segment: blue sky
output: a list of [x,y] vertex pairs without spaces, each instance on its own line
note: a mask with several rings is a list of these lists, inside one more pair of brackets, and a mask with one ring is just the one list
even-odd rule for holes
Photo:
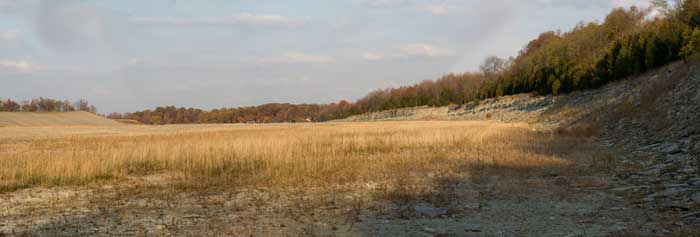
[[568,30],[580,21],[601,21],[613,7],[650,6],[647,0],[436,0],[432,1],[404,0],[338,0],[274,1],[268,0],[206,1],[184,0],[93,0],[0,0],[0,98],[26,99],[40,96],[73,100],[84,97],[97,105],[101,113],[135,111],[162,105],[171,105],[202,108],[233,107],[275,102],[308,103],[324,103],[347,99],[354,100],[374,89],[411,84],[427,79],[434,79],[446,73],[476,70],[482,59],[490,55],[505,57],[515,55],[520,48],[540,33],[549,30]]

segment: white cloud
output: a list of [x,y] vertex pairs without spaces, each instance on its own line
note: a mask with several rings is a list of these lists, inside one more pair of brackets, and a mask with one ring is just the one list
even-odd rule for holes
[[140,65],[144,63],[146,61],[140,58],[132,58],[128,60],[127,65],[127,66]]
[[38,0],[0,0],[0,11],[5,11],[11,13],[16,13],[20,11],[24,11],[31,7],[35,6],[38,2]]
[[405,0],[367,0],[366,4],[371,7],[378,8],[396,7],[399,6],[403,5],[405,2]]
[[41,67],[40,66],[30,62],[22,60],[8,60],[0,59],[0,68],[8,69],[24,73],[29,73],[37,71],[41,69]]
[[301,62],[310,63],[327,63],[333,61],[330,57],[314,55],[311,55],[300,52],[289,52],[284,55],[285,59],[285,61],[295,63]]
[[400,51],[407,55],[420,55],[432,57],[437,57],[448,56],[452,54],[452,53],[449,49],[441,48],[429,44],[421,43],[414,44],[408,44],[402,45],[398,47]]
[[378,53],[367,52],[363,54],[363,59],[370,61],[376,61],[384,59],[386,57],[382,54]]
[[171,24],[178,25],[201,24],[234,24],[257,25],[289,25],[295,22],[293,20],[285,16],[274,14],[262,14],[258,15],[245,12],[228,16],[212,17],[187,18],[167,17],[137,17],[133,18],[133,21],[137,22],[157,24]]
[[248,13],[243,13],[235,15],[228,18],[234,22],[237,22],[251,24],[288,24],[292,21],[287,17],[280,15],[274,15],[276,14],[268,15],[256,15]]
[[650,0],[612,0],[612,3],[613,7],[626,7],[624,8],[635,6],[645,9],[652,6],[652,1]]
[[392,49],[381,52],[366,52],[362,54],[362,59],[369,61],[390,60],[399,58],[419,56],[420,57],[442,57],[454,55],[452,51],[448,49],[435,46],[430,44],[422,43],[414,43],[412,44],[405,44],[396,46]]
[[7,30],[1,31],[0,29],[0,40],[12,40],[17,38],[18,36],[18,31],[16,30]]
[[90,6],[86,4],[82,4],[78,1],[41,1],[36,12],[27,16],[31,19],[35,29],[35,33],[41,41],[51,48],[62,51],[93,50],[97,50],[101,49],[112,50],[124,45],[123,35],[133,36],[133,32],[125,22],[124,16],[108,9]]
[[445,2],[438,4],[430,4],[426,5],[424,9],[434,15],[443,15],[447,14],[450,10],[450,6]]

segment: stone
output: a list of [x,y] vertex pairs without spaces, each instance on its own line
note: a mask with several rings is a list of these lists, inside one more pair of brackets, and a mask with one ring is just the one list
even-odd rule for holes
[[[625,187],[621,187],[610,189],[611,192],[620,194],[622,193],[626,193],[631,191],[635,191],[640,189],[644,187],[644,186],[624,186]],[[645,187],[649,187],[647,186],[645,186]]]
[[690,186],[687,184],[663,184],[664,188],[669,189],[688,188]]
[[415,204],[414,209],[415,211],[418,216],[422,216],[432,218],[434,218],[447,214],[448,210],[447,208],[441,208],[435,207],[430,204],[424,203],[420,203],[416,205]]
[[700,205],[700,192],[698,192],[694,193],[691,197],[691,199],[695,204]]
[[675,143],[666,143],[664,144],[663,144],[658,147],[658,151],[659,151],[666,154],[676,154],[682,152],[682,151],[679,145]]
[[672,197],[679,196],[680,194],[688,192],[690,190],[687,188],[672,188],[670,189],[664,190],[662,193],[663,196],[668,197]]
[[564,186],[569,185],[569,181],[565,178],[560,176],[560,177],[555,178],[554,180],[554,184],[558,186]]
[[700,217],[700,212],[692,212],[694,213],[690,213],[682,216],[682,218],[685,218],[683,219],[687,218],[696,217]]
[[414,208],[407,207],[400,208],[398,212],[399,217],[403,219],[408,220],[412,219],[416,217],[416,212]]

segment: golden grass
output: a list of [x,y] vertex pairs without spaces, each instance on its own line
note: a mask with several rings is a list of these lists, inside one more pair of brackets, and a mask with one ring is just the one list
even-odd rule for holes
[[0,127],[9,126],[74,126],[78,125],[85,126],[117,126],[122,125],[115,121],[90,113],[81,111],[75,112],[0,112]]
[[486,172],[510,176],[559,174],[577,158],[595,156],[589,149],[581,149],[575,140],[532,131],[526,124],[506,124],[494,122],[474,122],[422,121],[416,122],[339,123],[318,124],[234,125],[125,126],[114,128],[63,127],[43,128],[0,128],[0,189],[5,191],[34,186],[77,185],[87,184],[102,180],[117,180],[155,174],[167,177],[178,184],[193,186],[221,185],[235,187],[252,185],[281,187],[311,185],[317,186],[404,179],[417,176],[467,176],[476,178]]

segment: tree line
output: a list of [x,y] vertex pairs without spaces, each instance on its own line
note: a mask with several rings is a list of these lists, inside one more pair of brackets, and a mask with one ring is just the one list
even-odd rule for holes
[[655,1],[657,11],[661,11],[660,16],[650,16],[651,9],[643,10],[633,7],[629,9],[616,8],[607,16],[602,24],[596,23],[580,24],[567,33],[553,32],[546,32],[528,44],[513,61],[512,66],[500,74],[497,78],[481,88],[479,98],[488,98],[521,93],[535,92],[542,95],[566,93],[578,90],[594,89],[613,81],[643,73],[681,59],[691,59],[697,56],[700,51],[699,43],[700,39],[700,0],[678,0],[673,7],[665,1]]
[[73,102],[66,100],[59,100],[41,97],[39,98],[19,102],[9,99],[0,99],[0,112],[60,112],[83,111],[93,113],[97,113],[97,108],[89,103],[87,100],[83,99]]
[[209,111],[193,108],[187,108],[171,106],[158,107],[155,109],[123,114],[115,113],[108,115],[108,118],[117,119],[129,119],[138,121],[145,124],[161,125],[166,124],[220,123],[268,123],[325,121],[349,116],[350,103],[346,101],[342,101],[338,103],[324,104],[289,104],[275,103],[256,106],[233,108],[226,108],[216,109]]
[[663,0],[656,0],[653,8],[643,9],[632,7],[628,9],[618,8],[611,11],[602,22],[580,23],[568,32],[552,31],[543,33],[523,47],[516,57],[506,59],[490,56],[482,64],[478,73],[451,74],[434,81],[426,81],[410,86],[374,91],[352,104],[350,110],[354,114],[407,107],[422,106],[441,106],[522,93],[534,93],[543,95],[567,93],[578,90],[595,89],[607,83],[643,73],[681,59],[690,60],[700,60],[700,0],[678,0],[671,4]]
[[478,90],[484,79],[477,73],[465,73],[463,74],[449,74],[435,81],[429,80],[410,86],[374,91],[353,103],[343,100],[336,103],[322,104],[295,104],[277,103],[246,107],[216,109],[209,111],[193,108],[187,108],[171,106],[158,107],[153,110],[147,110],[130,113],[113,113],[107,116],[113,119],[129,119],[138,121],[145,124],[154,124],[158,125],[169,124],[216,123],[268,123],[322,121],[326,121],[345,118],[353,115],[396,108],[427,105],[434,106],[442,106],[454,103],[467,103],[478,95]]
[[655,0],[653,8],[641,9],[635,7],[613,9],[602,22],[580,23],[568,32],[552,31],[543,33],[523,47],[516,57],[505,59],[491,56],[485,59],[477,72],[446,75],[436,80],[426,80],[413,85],[374,91],[352,103],[345,101],[328,104],[269,104],[251,107],[217,109],[210,111],[189,108],[161,107],[156,109],[126,114],[113,115],[152,124],[192,123],[298,122],[310,120],[321,121],[343,118],[353,115],[391,109],[420,106],[441,106],[522,93],[535,93],[541,95],[569,93],[573,91],[593,89],[613,81],[640,74],[678,60],[700,60],[700,0],[678,0],[671,3],[664,0]]

